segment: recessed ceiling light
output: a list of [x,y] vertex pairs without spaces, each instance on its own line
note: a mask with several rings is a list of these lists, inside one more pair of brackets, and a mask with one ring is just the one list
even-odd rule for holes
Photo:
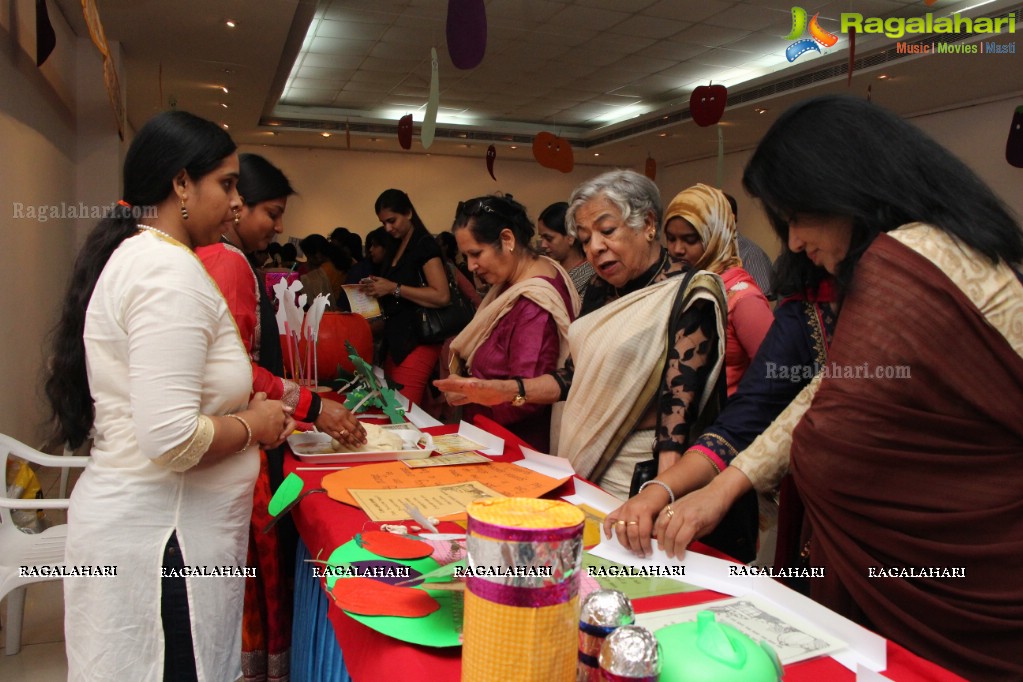
[[226,109],[227,108],[229,108],[229,105],[226,103],[222,103],[219,105]]
[[595,152],[593,155],[596,157],[599,157],[600,155],[600,153],[599,152]]
[[226,22],[225,20],[225,25],[229,28],[236,28],[237,24],[235,21],[231,20],[227,20]]
[[230,126],[226,123],[223,123],[222,126],[223,128],[228,129],[229,127]]
[[327,138],[331,137],[331,133],[327,132],[320,133],[322,137]]
[[225,86],[220,86],[220,90],[221,89],[223,93],[227,94],[229,93],[229,89]]
[[659,132],[659,137],[661,137],[663,138],[668,136],[668,133],[666,132],[661,132],[660,134]]
[[891,78],[888,74],[881,74],[877,76],[877,79],[882,80],[886,80]]
[[769,111],[765,108],[761,107],[755,107],[754,106],[753,111],[758,114],[763,114]]
[[517,145],[511,145],[509,148],[512,150],[516,150],[518,148]]

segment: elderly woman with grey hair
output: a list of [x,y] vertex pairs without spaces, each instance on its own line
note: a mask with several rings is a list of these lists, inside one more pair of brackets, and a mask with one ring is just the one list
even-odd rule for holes
[[[569,329],[570,358],[565,367],[540,377],[515,380],[483,380],[455,377],[435,382],[452,404],[551,403],[566,400],[560,421],[574,428],[561,430],[556,419],[552,424],[552,443],[558,443],[556,453],[571,460],[577,473],[624,500],[657,474],[657,460],[661,453],[683,453],[705,426],[712,423],[724,399],[724,322],[727,306],[720,278],[672,259],[660,243],[661,207],[659,191],[651,180],[631,170],[614,170],[581,184],[572,194],[566,216],[567,231],[579,239],[597,275],[585,293],[582,315]],[[754,496],[751,505],[737,504],[732,516],[703,541],[744,561],[755,556],[756,516]],[[638,519],[616,518],[617,532],[639,534]]]

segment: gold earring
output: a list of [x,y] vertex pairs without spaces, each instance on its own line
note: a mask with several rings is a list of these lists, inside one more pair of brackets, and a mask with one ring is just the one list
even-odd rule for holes
[[189,216],[188,211],[186,207],[184,198],[182,198],[180,208],[181,215],[183,220],[188,220]]
[[514,246],[512,246],[508,248],[509,253],[514,252]]

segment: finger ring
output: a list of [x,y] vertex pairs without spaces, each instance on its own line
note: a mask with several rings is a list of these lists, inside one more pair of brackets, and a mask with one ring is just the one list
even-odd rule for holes
[[633,521],[629,521],[628,520],[627,525],[631,526],[634,525],[638,525],[639,522],[634,520]]
[[671,506],[665,506],[665,511],[669,518],[670,518],[674,516],[674,512]]
[[347,430],[343,428],[341,428],[338,433],[339,433],[339,435],[343,436],[347,435]]
[[624,520],[617,520],[616,522],[615,520],[615,525],[619,526],[623,526],[627,524],[626,523]]

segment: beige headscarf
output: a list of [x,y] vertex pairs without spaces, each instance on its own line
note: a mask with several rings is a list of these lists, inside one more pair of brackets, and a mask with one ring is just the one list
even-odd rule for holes
[[703,257],[692,267],[720,274],[732,267],[741,266],[742,262],[738,254],[737,235],[735,220],[728,201],[723,192],[703,184],[697,184],[678,193],[668,206],[664,216],[664,227],[673,218],[680,217],[689,222],[701,237],[705,249]]

